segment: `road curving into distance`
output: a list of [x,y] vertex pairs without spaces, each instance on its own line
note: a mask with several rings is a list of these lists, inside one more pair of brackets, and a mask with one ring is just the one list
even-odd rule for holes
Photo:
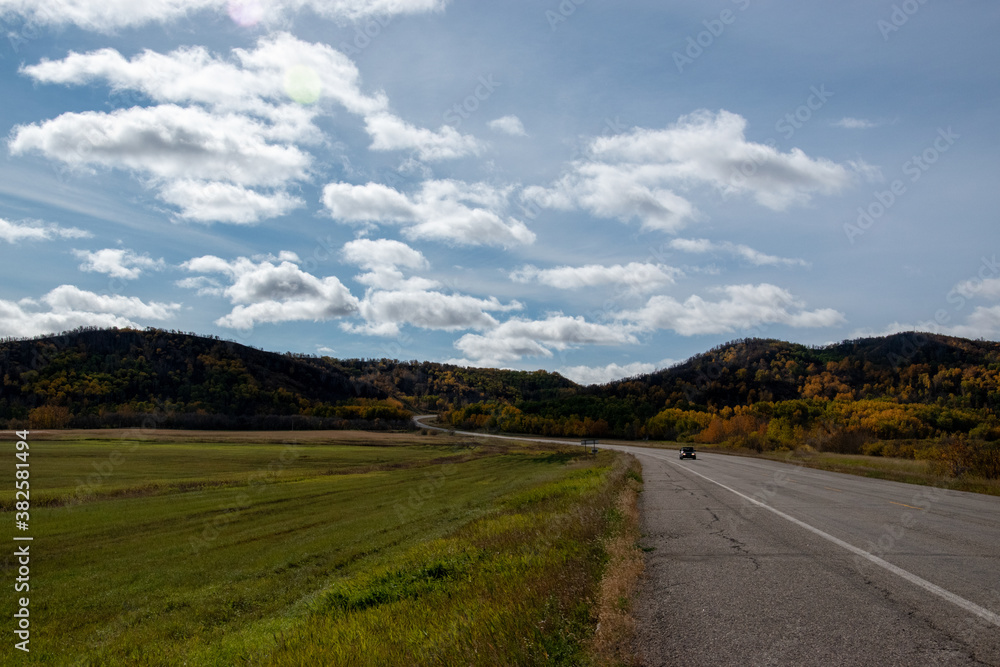
[[[600,446],[633,453],[643,465],[644,489],[641,499],[643,546],[647,551],[646,570],[637,600],[638,647],[647,665],[1000,665],[1000,498],[815,470],[773,461],[699,452],[697,460],[679,460],[676,451],[617,445]],[[460,432],[472,436],[576,444],[580,442]]]

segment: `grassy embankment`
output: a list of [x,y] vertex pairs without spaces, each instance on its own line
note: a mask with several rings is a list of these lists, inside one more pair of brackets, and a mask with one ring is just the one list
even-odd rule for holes
[[[698,451],[712,452],[780,461],[812,468],[861,476],[969,492],[1000,495],[1000,480],[981,477],[964,473],[958,475],[950,474],[940,460],[929,458],[910,458],[856,454],[843,454],[832,452],[818,452],[809,447],[799,447],[794,450],[759,452],[744,448],[729,447],[718,445],[694,445]],[[642,446],[675,450],[694,443],[660,442],[643,442]]]
[[[612,664],[628,661],[629,594],[642,565],[636,547],[635,498],[639,477],[635,461],[606,451],[593,458],[571,448],[482,441],[460,437],[338,433],[325,443],[314,434],[295,444],[238,441],[225,443],[110,440],[31,441],[32,533],[30,664],[88,665],[543,664]],[[12,491],[3,492],[3,522],[10,526]],[[3,664],[25,664],[24,655],[7,647]],[[12,618],[13,594],[0,600],[2,615]],[[4,559],[4,581],[12,581],[14,561]]]

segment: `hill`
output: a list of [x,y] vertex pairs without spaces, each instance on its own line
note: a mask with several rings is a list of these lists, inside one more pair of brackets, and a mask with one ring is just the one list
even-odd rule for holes
[[599,386],[584,387],[556,400],[491,401],[453,408],[444,415],[454,426],[576,437],[611,437],[681,440],[748,448],[760,451],[795,448],[804,444],[818,449],[848,453],[881,453],[914,457],[941,453],[929,445],[948,441],[990,443],[985,449],[977,444],[972,450],[993,452],[982,462],[953,464],[986,470],[1000,478],[1000,344],[927,334],[904,333],[891,336],[851,340],[829,346],[811,347],[775,340],[749,339],[725,344],[668,369]]
[[472,368],[428,362],[381,359],[340,359],[268,352],[216,338],[158,330],[93,330],[35,339],[0,341],[0,422],[11,428],[155,426],[159,427],[275,429],[302,428],[406,428],[414,411],[434,411],[454,427],[569,437],[605,437],[683,440],[765,450],[808,446],[842,452],[881,452],[913,456],[928,443],[958,438],[1000,444],[1000,343],[915,333],[851,340],[823,347],[810,347],[777,340],[745,339],[719,346],[666,370],[585,388],[555,373]]
[[152,329],[82,329],[56,336],[0,342],[0,422],[11,428],[87,428],[153,425],[159,427],[281,429],[294,428],[406,428],[413,410],[443,409],[451,405],[484,400],[551,399],[577,386],[556,374],[470,369],[442,364],[359,359],[341,360],[288,353],[278,354],[211,337]]
[[732,407],[766,401],[819,398],[852,400],[888,398],[905,403],[935,403],[941,401],[957,406],[994,409],[1000,406],[996,372],[1000,365],[1000,347],[998,343],[911,332],[882,337],[857,339],[822,347],[809,347],[777,340],[747,339],[723,345],[664,371],[606,385],[596,391],[612,395],[664,395],[664,406],[699,405],[709,407]]

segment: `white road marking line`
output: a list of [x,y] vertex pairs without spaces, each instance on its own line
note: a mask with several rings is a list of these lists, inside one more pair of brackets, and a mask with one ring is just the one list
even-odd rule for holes
[[[727,490],[751,503],[769,511],[879,566],[989,622],[1000,627],[1000,615],[982,607],[880,558],[870,553],[761,502],[688,467],[684,469],[702,478]],[[650,455],[666,462],[666,458]]]

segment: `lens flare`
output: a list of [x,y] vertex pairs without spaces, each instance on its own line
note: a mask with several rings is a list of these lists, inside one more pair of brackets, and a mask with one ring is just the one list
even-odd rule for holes
[[308,105],[318,101],[322,91],[322,82],[316,70],[306,65],[296,65],[286,69],[284,80],[285,91],[290,98],[299,104]]
[[227,7],[230,18],[238,25],[242,27],[252,27],[258,24],[264,18],[264,7],[258,0],[230,0]]

